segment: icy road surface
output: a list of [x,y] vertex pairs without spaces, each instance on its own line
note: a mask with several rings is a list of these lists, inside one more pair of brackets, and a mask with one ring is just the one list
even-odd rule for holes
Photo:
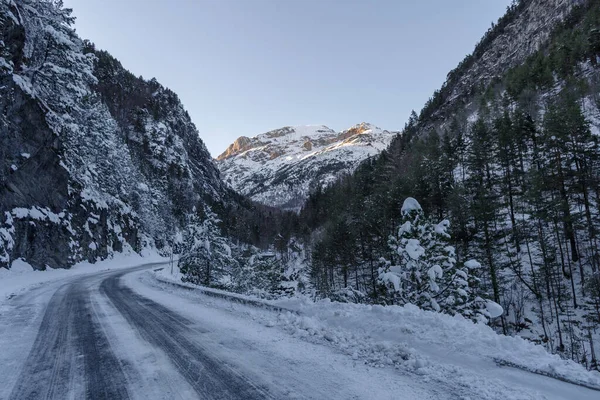
[[[457,358],[451,352],[432,346],[422,349],[415,343],[414,351],[429,353],[428,358],[436,363],[426,369],[439,369],[439,373],[420,373],[391,366],[376,368],[339,350],[332,343],[293,335],[281,325],[269,321],[285,321],[286,317],[272,311],[234,303],[161,283],[149,272],[163,265],[149,264],[144,266],[91,273],[61,274],[61,279],[42,282],[44,275],[35,275],[37,286],[0,300],[0,399],[320,399],[503,399],[599,399],[600,392],[515,369],[498,367],[484,358],[465,355]],[[0,293],[10,292],[1,280]],[[356,340],[368,340],[356,332]]]
[[[0,399],[255,399],[428,399],[457,398],[439,388],[431,388],[409,376],[403,376],[394,371],[374,369],[360,364],[326,347],[308,343],[281,332],[223,311],[207,308],[201,304],[192,304],[174,294],[156,291],[155,295],[163,301],[178,301],[179,307],[170,309],[126,286],[131,282],[140,282],[135,277],[153,266],[135,268],[67,278],[32,289],[0,303]],[[153,289],[144,289],[144,294],[152,293]]]

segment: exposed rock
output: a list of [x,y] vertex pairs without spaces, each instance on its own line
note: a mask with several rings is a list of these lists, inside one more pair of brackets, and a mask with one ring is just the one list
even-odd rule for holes
[[338,133],[326,126],[310,126],[286,127],[265,133],[238,143],[238,138],[217,160],[224,178],[234,189],[258,202],[285,209],[297,210],[301,207],[311,191],[320,186],[327,186],[344,174],[350,173],[364,160],[379,153],[388,145],[397,132],[385,131],[367,123],[363,123]]
[[[521,11],[517,11],[506,26],[501,30],[490,28],[488,35],[493,38],[488,43],[485,36],[472,55],[468,56],[455,70],[449,72],[442,91],[441,103],[435,110],[434,114],[427,117],[427,123],[422,126],[422,131],[426,132],[444,127],[453,116],[453,110],[459,108],[467,111],[472,93],[478,89],[486,87],[495,78],[500,77],[509,69],[520,64],[546,42],[556,25],[566,17],[575,5],[586,0],[521,0]],[[489,34],[495,31],[495,35]]]
[[251,144],[252,142],[250,138],[242,136],[237,139],[220,155],[217,158],[219,161],[236,155],[245,151],[251,148]]
[[95,261],[127,248],[139,250],[146,245],[164,246],[172,235],[185,224],[187,214],[204,203],[222,203],[231,193],[220,180],[219,173],[190,118],[175,94],[154,80],[144,81],[125,70],[117,60],[79,39],[71,27],[68,14],[53,2],[32,0],[1,0],[0,8],[0,267],[7,267],[14,259],[22,257],[36,268],[67,267],[81,260]]

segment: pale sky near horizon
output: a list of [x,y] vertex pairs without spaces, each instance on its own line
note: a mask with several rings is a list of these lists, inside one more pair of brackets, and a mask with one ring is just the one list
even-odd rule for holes
[[147,79],[154,78],[177,93],[191,116],[212,155],[217,156],[239,136],[253,136],[282,126],[321,124],[340,130],[365,121],[389,130],[401,130],[412,109],[419,111],[435,89],[440,87],[446,76],[473,48],[484,33],[505,11],[511,0],[249,0],[64,0],[65,6],[74,8],[75,27],[80,36],[91,41],[120,60],[126,69]]

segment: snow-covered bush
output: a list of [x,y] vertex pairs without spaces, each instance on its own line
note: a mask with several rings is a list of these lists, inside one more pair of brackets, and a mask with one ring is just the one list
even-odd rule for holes
[[306,286],[307,279],[302,275],[306,267],[305,260],[300,249],[291,244],[285,253],[273,251],[264,251],[252,246],[248,248],[238,256],[239,268],[233,272],[234,290],[240,293],[256,295],[263,298],[275,298],[292,296],[301,292]]
[[282,278],[283,270],[283,264],[280,259],[275,253],[269,251],[264,252],[253,246],[246,250],[246,254],[240,265],[240,269],[236,271],[234,279],[235,283],[235,291],[246,294],[253,294],[263,298],[269,298],[274,297]]
[[343,303],[351,303],[356,304],[365,303],[366,298],[365,294],[357,290],[350,287],[347,287],[334,291],[329,297],[331,301]]

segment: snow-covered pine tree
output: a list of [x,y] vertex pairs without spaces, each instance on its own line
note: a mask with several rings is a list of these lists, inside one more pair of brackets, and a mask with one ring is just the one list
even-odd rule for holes
[[379,271],[379,280],[387,293],[387,299],[394,303],[401,304],[411,303],[421,308],[453,314],[458,313],[473,320],[486,322],[488,317],[495,317],[497,313],[487,311],[488,302],[478,296],[477,289],[478,280],[473,272],[480,266],[476,261],[471,260],[461,265],[457,263],[454,247],[448,244],[450,237],[448,230],[450,224],[448,219],[436,224],[427,219],[419,203],[413,198],[406,198],[401,210],[402,222],[397,235],[390,237],[389,244],[396,257],[394,263],[382,259],[383,266]]
[[12,218],[11,213],[5,212],[5,223],[0,225],[0,265],[4,264],[8,264],[10,261],[10,257],[8,252],[13,248],[14,244],[13,233],[14,235],[14,228],[12,225]]
[[232,255],[232,246],[228,239],[222,236],[217,215],[211,211],[209,207],[205,206],[203,212],[203,218],[194,210],[184,234],[182,249],[182,255],[179,261],[179,269],[184,274],[183,281],[226,289],[230,287],[231,281],[230,272],[237,267],[238,262]]
[[401,210],[402,220],[397,236],[390,236],[388,243],[394,254],[391,261],[382,260],[384,265],[379,272],[379,281],[387,288],[388,297],[392,302],[401,304],[412,303],[422,308],[440,310],[439,304],[432,298],[439,289],[436,279],[441,276],[442,271],[439,265],[435,267],[429,264],[425,256],[426,248],[431,246],[432,233],[430,223],[426,220],[420,204],[413,198],[406,198]]
[[265,298],[273,297],[279,294],[278,290],[283,278],[284,263],[276,253],[269,251],[262,251],[252,245],[248,250],[244,261],[242,261],[242,265],[235,275],[235,290],[241,293],[252,294]]
[[430,246],[427,250],[428,259],[436,265],[440,266],[443,272],[438,286],[439,290],[434,298],[438,303],[441,311],[452,315],[460,314],[477,322],[487,322],[489,318],[493,318],[497,316],[493,311],[487,311],[489,306],[490,310],[494,308],[499,311],[495,304],[487,301],[481,297],[478,274],[481,264],[475,260],[469,260],[463,263],[458,263],[456,257],[456,250],[454,246],[449,245],[451,237],[448,231],[451,225],[447,219],[433,226],[433,238],[430,242]]
[[431,239],[431,231],[429,222],[425,219],[423,211],[419,203],[414,198],[406,198],[401,210],[402,220],[397,236],[390,236],[388,244],[393,251],[397,262],[387,263],[380,271],[379,279],[391,293],[393,301],[401,304],[412,303],[422,308],[439,310],[439,305],[433,299],[432,293],[438,290],[436,279],[441,273],[441,269],[428,265],[424,255]]

